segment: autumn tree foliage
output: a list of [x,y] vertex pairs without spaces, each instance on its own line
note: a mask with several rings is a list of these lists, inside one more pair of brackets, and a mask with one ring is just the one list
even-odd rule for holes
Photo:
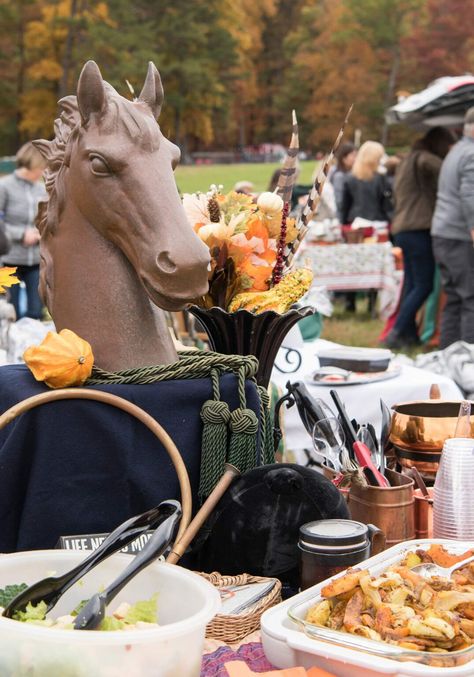
[[461,75],[466,72],[474,73],[474,0],[427,0],[410,35],[404,40],[405,62],[404,82],[416,84],[421,81],[430,81],[441,75]]
[[124,96],[132,96],[126,80],[138,95],[149,59],[159,67],[167,95],[160,122],[166,134],[178,143],[185,154],[196,149],[229,149],[262,142],[287,143],[291,108],[297,109],[302,143],[315,150],[329,147],[350,103],[355,103],[348,134],[358,127],[364,137],[388,141],[396,135],[384,125],[384,110],[396,100],[397,90],[417,91],[437,77],[474,71],[473,0],[152,0],[0,0],[0,155],[14,152],[21,142],[34,137],[51,137],[58,98],[73,93],[82,64],[91,57],[97,61],[106,79]]

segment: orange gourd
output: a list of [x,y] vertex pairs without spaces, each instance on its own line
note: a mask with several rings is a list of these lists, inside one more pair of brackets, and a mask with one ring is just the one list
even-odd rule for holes
[[36,380],[43,381],[51,388],[57,388],[82,385],[91,374],[94,358],[90,344],[70,330],[64,329],[58,333],[49,331],[40,345],[30,347],[23,353],[23,358]]

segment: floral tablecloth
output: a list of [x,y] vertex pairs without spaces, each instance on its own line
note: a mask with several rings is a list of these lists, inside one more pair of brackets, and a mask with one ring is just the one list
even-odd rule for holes
[[214,642],[211,640],[206,640],[205,652],[203,656],[201,671],[201,677],[228,677],[228,673],[224,666],[227,663],[235,660],[244,661],[253,672],[261,672],[274,668],[267,660],[264,654],[259,632],[256,632],[244,639],[242,643],[235,645],[228,646],[220,642]]
[[314,284],[325,286],[328,290],[339,291],[350,291],[376,289],[380,290],[379,299],[379,312],[382,317],[388,317],[396,308],[402,282],[402,272],[397,270],[393,254],[391,242],[377,243],[319,245],[312,242],[302,244],[298,252],[298,260],[300,264],[307,263],[311,266],[314,274]]

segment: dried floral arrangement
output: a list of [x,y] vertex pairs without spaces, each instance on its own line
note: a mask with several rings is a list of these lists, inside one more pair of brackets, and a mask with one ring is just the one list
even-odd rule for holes
[[298,221],[288,216],[293,189],[297,175],[296,168],[299,146],[297,121],[294,111],[291,141],[281,171],[277,187],[274,193],[268,192],[261,193],[256,201],[250,196],[234,192],[222,193],[222,186],[212,185],[207,193],[183,194],[183,205],[189,221],[197,234],[209,247],[211,255],[211,265],[209,273],[209,290],[206,296],[196,300],[196,304],[204,308],[219,307],[230,312],[245,309],[256,314],[270,309],[283,314],[310,289],[313,276],[311,271],[305,268],[291,269],[294,256],[308,229],[308,224],[317,210],[324,184],[333,158],[342,138],[345,125],[350,114],[350,109],[331,151],[323,163]]

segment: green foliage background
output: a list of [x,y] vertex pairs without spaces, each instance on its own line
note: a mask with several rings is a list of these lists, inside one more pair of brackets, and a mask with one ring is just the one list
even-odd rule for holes
[[179,144],[185,155],[199,149],[233,149],[263,142],[288,143],[291,110],[295,108],[299,117],[302,147],[313,150],[327,150],[350,103],[356,103],[347,137],[359,128],[363,139],[376,138],[397,146],[411,137],[401,128],[386,129],[383,120],[384,109],[396,101],[397,91],[417,91],[436,77],[474,71],[473,0],[257,0],[47,0],[0,0],[0,155],[13,153],[24,139],[52,136],[57,99],[74,91],[80,70],[86,59],[96,59],[105,78],[124,95],[130,95],[125,82],[126,78],[139,93],[149,60],[156,62],[164,82],[166,101],[160,122],[164,132]]

